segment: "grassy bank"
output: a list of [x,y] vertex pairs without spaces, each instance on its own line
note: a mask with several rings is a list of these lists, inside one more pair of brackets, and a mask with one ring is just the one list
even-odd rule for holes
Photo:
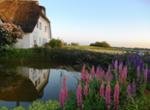
[[41,48],[23,49],[7,49],[5,50],[0,53],[0,63],[4,64],[9,62],[10,63],[15,62],[15,64],[23,65],[24,64],[32,64],[32,62],[36,63],[45,64],[55,63],[71,65],[78,65],[80,66],[84,64],[95,65],[101,65],[105,67],[109,64],[116,55],[112,54],[98,52],[86,50],[80,49],[69,48],[65,47],[66,48],[56,48],[52,49],[48,48]]

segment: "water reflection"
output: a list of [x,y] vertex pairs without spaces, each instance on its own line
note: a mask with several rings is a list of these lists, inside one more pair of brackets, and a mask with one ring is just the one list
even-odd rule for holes
[[67,84],[69,91],[74,91],[78,82],[78,80],[76,80],[80,78],[80,73],[76,72],[71,72],[61,69],[40,69],[24,67],[18,67],[14,68],[0,68],[0,106],[5,106],[12,107],[20,105],[24,106],[28,106],[31,102],[37,99],[46,100],[57,100],[58,98],[59,92],[61,85],[61,79],[65,76],[67,76]]

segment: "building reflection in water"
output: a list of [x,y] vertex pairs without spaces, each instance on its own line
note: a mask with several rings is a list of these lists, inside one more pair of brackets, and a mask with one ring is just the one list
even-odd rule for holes
[[19,106],[20,104],[20,102],[31,102],[35,100],[40,97],[42,97],[44,88],[47,84],[48,83],[49,75],[50,70],[48,69],[36,69],[25,67],[17,67],[15,71],[16,72],[15,74],[11,71],[8,72],[12,74],[11,75],[1,76],[0,74],[0,76],[2,80],[0,82],[0,100],[2,100],[8,102],[16,102],[16,106]]
[[24,76],[31,80],[34,85],[34,86],[38,92],[42,92],[42,91],[47,83],[48,83],[48,81],[50,70],[48,69],[38,69],[23,67],[19,68],[18,67],[19,73],[20,73]]

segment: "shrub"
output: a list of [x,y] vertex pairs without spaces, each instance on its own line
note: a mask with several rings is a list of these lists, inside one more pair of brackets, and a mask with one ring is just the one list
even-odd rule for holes
[[62,40],[58,39],[52,39],[48,44],[50,47],[55,48],[60,48],[64,46],[64,44]]
[[9,45],[9,46],[17,42],[18,37],[19,39],[22,38],[22,30],[20,28],[13,24],[7,23],[3,23],[5,24],[0,25],[0,48],[5,47],[3,46]]
[[90,46],[105,47],[111,47],[107,42],[103,41],[104,42],[99,42],[91,43]]

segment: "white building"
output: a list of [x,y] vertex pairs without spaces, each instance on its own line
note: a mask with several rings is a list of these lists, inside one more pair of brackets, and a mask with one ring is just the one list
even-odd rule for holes
[[51,38],[51,29],[50,22],[46,15],[46,12],[44,7],[39,5],[38,0],[9,0],[1,2],[0,3],[0,20],[1,18],[3,22],[9,22],[13,23],[18,26],[20,26],[24,33],[23,38],[18,40],[18,41],[15,46],[15,47],[20,48],[31,48],[35,46],[41,46],[48,42]]

